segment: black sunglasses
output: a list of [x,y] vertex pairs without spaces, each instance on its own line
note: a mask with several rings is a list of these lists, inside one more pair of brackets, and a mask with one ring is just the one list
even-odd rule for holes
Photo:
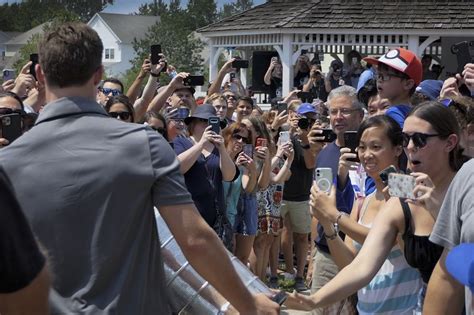
[[20,114],[22,116],[26,116],[26,112],[24,110],[20,109],[2,108],[0,108],[0,115],[18,114]]
[[165,128],[161,127],[156,127],[156,128],[154,127],[150,127],[162,135],[164,135],[165,131]]
[[122,120],[128,120],[130,117],[130,112],[123,111],[121,112],[110,112],[108,113],[110,117],[116,118],[118,117]]
[[419,148],[423,148],[427,143],[427,139],[431,137],[435,137],[440,135],[438,134],[427,134],[415,132],[411,135],[410,135],[406,133],[402,133],[402,145],[405,149],[409,144],[411,138],[415,147]]
[[238,141],[241,140],[245,143],[248,143],[248,138],[246,137],[244,137],[238,134],[233,134],[232,137],[233,138]]

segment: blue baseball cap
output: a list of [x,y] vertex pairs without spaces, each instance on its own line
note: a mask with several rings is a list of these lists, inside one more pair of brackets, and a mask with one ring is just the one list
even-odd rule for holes
[[452,249],[449,253],[446,259],[446,266],[448,271],[457,281],[470,288],[471,292],[474,292],[474,243],[465,243],[457,246]]
[[297,114],[302,115],[309,113],[313,113],[317,114],[317,112],[315,108],[312,104],[308,103],[303,103],[298,107]]
[[427,97],[431,100],[436,100],[439,96],[442,88],[443,82],[444,81],[438,80],[424,80],[416,87],[415,91],[420,93]]

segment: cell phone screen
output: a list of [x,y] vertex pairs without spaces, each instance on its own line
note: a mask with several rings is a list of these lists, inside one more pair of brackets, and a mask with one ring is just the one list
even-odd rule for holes
[[[356,149],[358,146],[359,145],[357,137],[357,131],[348,131],[344,133],[344,137],[345,147],[349,148],[351,149],[351,153],[355,153],[357,155]],[[349,161],[358,162],[360,161],[358,157],[358,156],[355,158],[348,159]]]
[[211,130],[217,134],[221,133],[220,132],[220,119],[217,117],[211,117],[208,119],[208,123],[211,127]]
[[183,82],[184,82],[184,85],[189,86],[200,86],[204,85],[204,76],[189,76],[185,78]]
[[279,102],[277,105],[278,113],[280,113],[287,110],[287,103],[283,102]]
[[250,144],[245,144],[243,148],[243,152],[250,157],[253,157],[253,146]]
[[22,127],[21,122],[22,124],[22,119],[20,114],[7,114],[9,115],[4,115],[0,117],[0,119],[2,134],[1,136],[6,139],[11,143],[15,140],[22,135]]
[[150,46],[151,62],[151,63],[155,65],[159,63],[161,58],[159,54],[162,54],[161,45],[157,44]]
[[30,72],[29,72],[36,80],[36,72],[35,67],[37,63],[38,65],[39,59],[39,57],[37,53],[32,53],[34,54],[30,54],[30,61],[33,63],[30,66]]

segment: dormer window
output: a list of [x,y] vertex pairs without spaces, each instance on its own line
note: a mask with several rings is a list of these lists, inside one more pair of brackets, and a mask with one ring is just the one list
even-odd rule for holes
[[103,59],[108,60],[114,60],[114,57],[115,53],[113,48],[106,48],[105,51],[105,58]]

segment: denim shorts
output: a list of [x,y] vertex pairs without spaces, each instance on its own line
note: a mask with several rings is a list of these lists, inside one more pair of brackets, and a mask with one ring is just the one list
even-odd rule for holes
[[258,219],[256,194],[242,193],[239,199],[239,204],[237,208],[237,214],[235,218],[234,231],[239,234],[245,235],[252,236],[257,234],[257,223]]

